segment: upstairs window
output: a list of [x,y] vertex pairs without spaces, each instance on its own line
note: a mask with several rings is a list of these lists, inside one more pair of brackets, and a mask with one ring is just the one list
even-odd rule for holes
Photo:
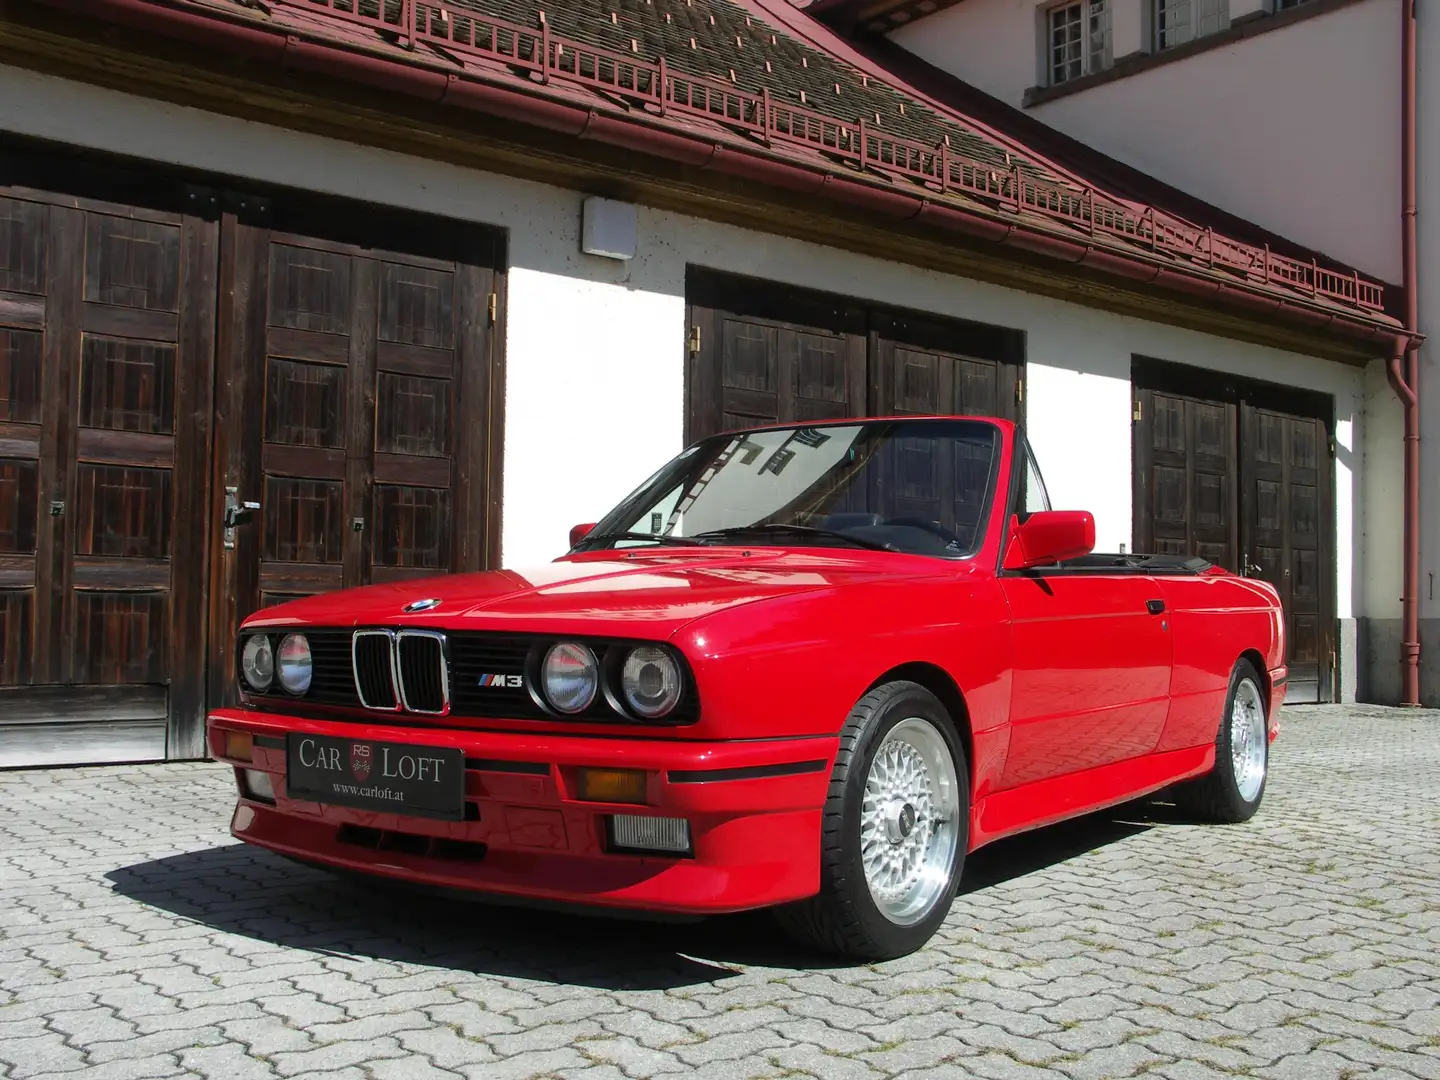
[[1157,50],[1169,49],[1222,30],[1229,26],[1228,0],[1155,0],[1155,45]]
[[1109,0],[1077,0],[1051,9],[1047,13],[1047,64],[1050,85],[1058,85],[1108,67],[1111,60],[1111,37]]

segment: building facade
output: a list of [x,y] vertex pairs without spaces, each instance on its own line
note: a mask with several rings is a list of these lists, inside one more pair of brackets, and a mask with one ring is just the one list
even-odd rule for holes
[[[713,34],[763,54],[747,61],[805,102],[783,121],[766,85],[758,131],[723,103],[710,123],[677,107],[711,84],[672,65],[646,66],[667,93],[643,118],[645,149],[622,148],[597,60],[625,66],[613,43],[584,54],[546,12],[528,32],[550,60],[519,71],[463,67],[466,91],[441,48],[416,56],[390,30],[416,6],[276,1],[270,14],[224,1],[109,0],[97,5],[37,4],[0,22],[0,755],[0,766],[199,757],[204,710],[232,694],[234,627],[254,608],[327,589],[548,560],[564,553],[569,526],[597,517],[693,437],[746,423],[863,414],[972,412],[1024,422],[1056,506],[1093,510],[1100,549],[1192,551],[1277,582],[1287,600],[1294,700],[1353,699],[1361,674],[1354,629],[1394,595],[1394,554],[1363,523],[1397,517],[1393,406],[1380,365],[1400,330],[1382,285],[1340,262],[1312,263],[1202,229],[1182,232],[1163,208],[1097,193],[1042,153],[921,93],[789,6],[689,0],[624,12],[640,30],[708,44],[697,64],[742,83]],[[839,96],[873,93],[856,124],[834,125],[805,159],[800,119],[828,86]],[[432,101],[394,91],[409,70],[442,72]],[[603,255],[586,237],[587,212],[621,222]],[[723,155],[741,161],[720,181],[702,170]],[[254,502],[259,513],[230,525],[226,509]],[[579,112],[584,131],[563,130],[564,108]],[[845,147],[864,147],[857,183]],[[922,144],[918,115],[943,135]]]

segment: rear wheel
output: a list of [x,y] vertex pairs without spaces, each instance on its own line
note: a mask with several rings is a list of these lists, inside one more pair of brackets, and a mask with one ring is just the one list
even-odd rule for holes
[[1216,737],[1216,761],[1211,773],[1180,786],[1175,793],[1177,805],[1206,820],[1222,823],[1238,823],[1248,820],[1256,813],[1263,798],[1268,772],[1268,726],[1265,699],[1259,674],[1248,660],[1240,660],[1233,669],[1225,708]]
[[893,959],[925,945],[945,918],[956,891],[968,842],[969,806],[968,769],[950,717],[939,699],[918,684],[898,680],[871,691],[855,706],[843,730],[823,819],[820,893],[809,899],[776,910],[781,925],[793,938],[810,947],[864,960]]

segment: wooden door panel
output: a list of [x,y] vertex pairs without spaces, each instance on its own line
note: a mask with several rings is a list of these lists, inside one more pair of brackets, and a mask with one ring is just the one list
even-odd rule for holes
[[[905,416],[950,415],[987,416],[1018,420],[1017,366],[998,360],[967,355],[963,350],[975,346],[968,325],[920,316],[872,316],[871,352],[876,414]],[[903,441],[894,457],[893,474],[883,486],[892,496],[879,502],[887,517],[911,516],[936,523],[970,545],[982,520],[983,509],[975,499],[984,490],[991,461],[988,453],[957,444],[951,453],[939,453],[924,440]],[[954,498],[937,498],[936,492],[953,491]]]
[[[475,228],[420,223],[400,229],[330,212],[303,213],[298,206],[276,209],[277,218],[312,221],[329,237],[306,235],[286,226],[229,220],[221,272],[238,282],[233,308],[221,317],[229,338],[219,363],[233,375],[218,443],[222,486],[236,487],[237,498],[261,503],[257,521],[237,529],[234,549],[222,554],[224,602],[217,608],[212,666],[227,665],[237,622],[255,608],[332,590],[488,565],[494,548],[491,476],[498,471],[491,385],[494,366],[488,312],[499,248],[488,231],[477,248]],[[486,265],[394,252],[392,239],[413,236],[422,248],[464,251]],[[212,694],[224,701],[233,691],[219,678],[212,680]],[[380,242],[368,247],[355,230],[373,227]]]
[[3,326],[7,313],[0,307],[0,422],[38,425],[41,414],[41,378],[44,334],[38,329],[30,330]]
[[995,417],[1020,422],[1022,416],[1019,387],[1020,369],[1023,359],[1023,339],[1015,332],[996,327],[917,314],[880,312],[871,315],[871,373],[875,412],[880,415],[965,415]]
[[1235,411],[1231,404],[1142,388],[1136,392],[1139,415],[1135,427],[1135,541],[1137,550],[1149,553],[1203,557],[1230,570],[1237,570],[1236,456]]
[[1147,361],[1136,361],[1136,416],[1134,432],[1134,533],[1137,550],[1204,557],[1236,573],[1262,577],[1276,585],[1285,612],[1287,636],[1288,701],[1330,700],[1334,617],[1333,480],[1327,421],[1319,418],[1330,405],[1320,396]]
[[764,287],[727,275],[692,272],[687,279],[691,333],[686,438],[691,440],[721,431],[777,423],[815,421],[868,415],[866,315],[864,308],[850,301],[796,289]]
[[[28,588],[0,588],[0,687],[29,685],[31,679],[31,632],[33,616],[33,590]],[[17,579],[24,580],[22,575],[16,574]]]
[[1244,403],[1241,410],[1242,486],[1241,509],[1242,547],[1251,564],[1250,574],[1272,582],[1279,593],[1286,618],[1290,680],[1287,690],[1288,700],[1315,701],[1328,697],[1332,621],[1324,616],[1328,606],[1327,576],[1321,568],[1328,564],[1329,539],[1322,522],[1329,520],[1330,484],[1328,433],[1323,421]]
[[[212,360],[214,225],[167,210],[124,205],[12,185],[0,193],[0,397],[0,757],[0,765],[192,756],[203,720],[204,555],[195,533],[202,525]],[[197,558],[175,560],[177,550],[203,553]]]

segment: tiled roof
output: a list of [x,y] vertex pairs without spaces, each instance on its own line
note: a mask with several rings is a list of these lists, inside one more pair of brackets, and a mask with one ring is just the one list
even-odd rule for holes
[[638,116],[645,122],[774,155],[804,159],[830,170],[1028,227],[1259,291],[1386,325],[1383,286],[1342,267],[1284,257],[1134,201],[1105,193],[1017,141],[931,98],[854,53],[832,33],[781,0],[160,0],[172,7],[223,9],[290,31],[319,36],[488,79],[526,80],[534,91]]
[[[1270,246],[1273,251],[1305,263],[1318,260],[1322,266],[1329,263],[1322,253],[1214,205],[1119,160],[1047,124],[1028,111],[1009,104],[908,51],[886,37],[863,36],[845,39],[861,64],[868,61],[941,104],[1025,146],[1075,180],[1139,204],[1164,207],[1203,228],[1207,227],[1254,247]],[[1399,289],[1387,284],[1387,295]]]

